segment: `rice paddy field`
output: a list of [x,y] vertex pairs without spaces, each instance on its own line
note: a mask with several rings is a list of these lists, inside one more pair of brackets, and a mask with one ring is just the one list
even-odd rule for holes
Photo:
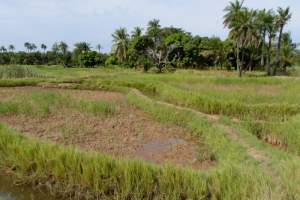
[[0,199],[52,199],[112,199],[137,200],[142,199],[157,200],[161,199],[182,200],[238,200],[242,199],[255,200],[300,200],[300,80],[297,67],[291,71],[291,76],[273,77],[266,77],[260,72],[247,73],[244,78],[238,78],[236,72],[181,70],[171,73],[156,74],[115,67],[87,69],[79,68],[65,68],[58,66],[0,66],[0,186]]

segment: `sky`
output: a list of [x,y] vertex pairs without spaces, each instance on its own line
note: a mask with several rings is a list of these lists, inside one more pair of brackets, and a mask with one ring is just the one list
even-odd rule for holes
[[[180,27],[194,35],[207,36],[217,36],[223,39],[227,37],[228,32],[223,25],[223,10],[228,4],[230,0],[0,0],[0,46],[5,45],[14,44],[17,50],[24,50],[24,43],[28,41],[39,45],[44,42],[50,48],[54,42],[65,41],[72,47],[74,43],[81,41],[89,42],[93,47],[97,44],[101,44],[104,52],[109,52],[112,44],[112,39],[111,35],[117,28],[126,27],[129,32],[136,26],[146,27],[148,21],[155,18],[160,20],[162,26],[173,26]],[[290,6],[293,14],[293,18],[284,31],[290,31],[295,42],[300,42],[300,0],[245,0],[245,5],[251,8],[272,8],[276,10],[278,6],[285,7]]]

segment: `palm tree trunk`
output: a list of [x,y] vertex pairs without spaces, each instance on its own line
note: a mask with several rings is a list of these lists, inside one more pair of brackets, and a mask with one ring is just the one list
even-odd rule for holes
[[262,43],[261,56],[261,67],[264,67],[265,65],[265,55],[264,57],[265,53],[265,44],[266,30],[264,30],[263,35]]
[[277,47],[276,58],[276,63],[273,69],[272,74],[272,75],[276,75],[276,70],[279,66],[280,68],[281,59],[280,55],[281,51],[281,42],[282,38],[283,26],[281,26],[280,29],[279,34]]
[[269,37],[268,52],[267,58],[266,71],[267,75],[270,76],[271,74],[271,55],[272,41],[272,37]]
[[239,57],[240,51],[238,42],[237,41],[236,52],[236,58],[237,70],[239,74],[239,77],[242,77],[242,72],[240,64],[240,58]]

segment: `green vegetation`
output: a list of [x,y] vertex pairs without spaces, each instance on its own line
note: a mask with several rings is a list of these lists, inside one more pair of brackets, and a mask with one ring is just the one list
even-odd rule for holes
[[[199,170],[179,169],[169,166],[156,166],[141,161],[117,160],[106,155],[102,155],[44,143],[20,136],[5,126],[1,126],[1,144],[0,155],[7,159],[2,164],[4,169],[12,169],[13,174],[25,183],[47,183],[52,191],[61,194],[78,196],[82,195],[86,198],[103,197],[140,199],[138,198],[152,199],[156,198],[165,199],[198,199],[199,195],[211,199],[269,199],[274,196],[275,199],[298,198],[298,186],[300,177],[293,174],[299,165],[299,160],[293,155],[299,155],[298,132],[299,98],[297,94],[299,78],[269,78],[263,77],[258,73],[254,73],[242,79],[236,78],[233,72],[199,71],[179,70],[175,73],[163,74],[147,74],[128,69],[116,68],[100,68],[91,70],[74,68],[68,69],[61,67],[36,67],[32,69],[44,75],[44,78],[33,79],[3,80],[3,86],[9,85],[13,86],[20,81],[25,85],[30,85],[34,79],[36,85],[58,86],[63,83],[70,84],[72,88],[85,89],[100,89],[121,91],[128,94],[128,98],[130,102],[162,122],[179,125],[187,129],[197,137],[201,138],[210,151],[208,157],[216,162],[216,166],[208,170]],[[1,113],[19,113],[29,115],[45,116],[64,108],[69,108],[99,116],[110,116],[118,112],[118,106],[111,102],[97,102],[76,100],[67,95],[61,95],[51,92],[37,92],[25,96],[20,94],[7,101],[2,101],[0,108]],[[248,154],[247,148],[235,140],[229,137],[227,131],[217,125],[218,123],[227,125],[237,130],[244,141],[260,151],[265,153],[268,158],[264,166]],[[213,122],[191,111],[180,110],[156,103],[156,100],[165,101],[178,105],[191,108],[205,113],[227,115],[229,119]],[[131,88],[136,88],[153,99],[145,99],[131,92]],[[268,145],[268,136],[282,142],[276,148]],[[229,120],[233,117],[242,120],[238,125]],[[67,140],[71,130],[65,129],[63,133]],[[274,171],[277,175],[269,176],[268,171]],[[98,176],[89,176],[98,173],[103,173]],[[21,156],[24,160],[15,159]],[[64,188],[62,192],[59,188]]]
[[65,67],[87,67],[120,65],[127,68],[142,69],[146,72],[152,68],[153,71],[160,72],[173,71],[177,69],[218,69],[237,70],[240,77],[246,72],[257,71],[264,71],[268,75],[287,74],[287,68],[289,68],[299,61],[299,51],[296,43],[292,41],[291,33],[285,31],[286,25],[290,22],[292,15],[289,7],[285,8],[279,7],[276,12],[273,10],[255,10],[247,8],[243,5],[244,1],[234,0],[224,10],[224,24],[229,30],[229,36],[224,41],[217,37],[205,37],[192,34],[178,27],[162,27],[158,19],[150,20],[145,30],[140,27],[135,27],[131,34],[124,27],[117,29],[112,35],[113,43],[110,54],[101,53],[101,45],[96,45],[94,51],[90,44],[86,42],[81,42],[74,44],[73,50],[64,42],[54,43],[51,50],[44,44],[40,45],[40,52],[36,44],[27,42],[24,45],[28,52],[15,52],[15,47],[11,45],[7,48],[3,46],[0,49],[0,64],[5,65],[13,64],[22,65],[62,65]]
[[37,77],[41,77],[41,75],[35,72],[31,67],[23,66],[17,66],[13,65],[11,66],[1,66],[0,69],[0,78],[3,79],[21,78]]
[[18,95],[12,99],[5,101],[0,102],[0,114],[19,114],[35,116],[47,116],[57,111],[65,108],[76,109],[80,111],[90,113],[96,116],[102,116],[102,115],[106,116],[113,115],[117,113],[117,105],[113,102],[108,102],[103,100],[101,101],[87,101],[81,100],[79,101],[74,99],[69,96],[64,95],[60,95],[54,92],[33,92],[33,93]]
[[[96,47],[97,52],[86,42],[76,43],[72,49],[64,42],[55,43],[50,51],[45,44],[41,44],[39,52],[37,45],[29,42],[24,43],[27,52],[15,52],[14,46],[0,47],[0,78],[0,86],[6,94],[0,98],[0,118],[28,117],[43,120],[48,119],[59,111],[59,117],[71,114],[77,115],[84,113],[71,125],[54,127],[65,146],[24,136],[4,123],[0,123],[0,171],[12,175],[19,185],[28,185],[45,189],[56,197],[80,199],[154,200],[158,199],[175,200],[237,200],[241,199],[252,200],[295,200],[300,198],[300,53],[289,32],[284,31],[292,16],[289,7],[272,10],[253,10],[244,6],[244,1],[235,0],[224,9],[224,24],[229,30],[229,37],[223,41],[215,36],[211,38],[198,36],[176,27],[162,27],[157,19],[151,20],[145,29],[136,26],[130,35],[126,28],[119,28],[112,35],[113,41],[112,52],[108,54],[102,53],[100,43]],[[126,158],[81,149],[72,142],[81,134],[90,132],[97,134],[99,120],[108,126],[103,129],[109,137],[109,144],[114,136],[109,129],[117,130],[112,122],[103,121],[124,114],[125,109],[121,111],[121,106],[129,106],[133,109],[143,111],[161,123],[186,130],[198,142],[202,142],[206,152],[198,151],[196,162],[202,159],[209,162],[208,167],[199,168],[177,167],[170,164],[155,165],[149,161]],[[106,90],[108,95],[119,95],[127,98],[126,103],[112,100],[96,100],[65,94],[58,88],[82,90]],[[23,86],[30,86],[35,92],[23,92],[12,95],[6,89],[13,86],[17,90],[23,90]],[[122,142],[128,146],[127,139],[122,137]],[[122,121],[116,119],[116,123],[123,125]],[[56,88],[45,91],[41,88]],[[90,121],[92,128],[85,126]],[[128,112],[128,118],[135,116]]]
[[[4,126],[0,127],[1,142],[0,154],[1,160],[0,164],[2,168],[11,169],[16,178],[28,183],[38,182],[49,185],[50,189],[57,192],[62,195],[73,195],[77,197],[83,196],[86,199],[100,197],[111,197],[115,199],[139,199],[143,198],[148,199],[178,199],[182,198],[191,199],[207,198],[226,199],[255,198],[264,199],[271,195],[264,192],[269,190],[270,184],[266,177],[262,174],[257,172],[257,167],[254,161],[248,158],[244,150],[237,144],[232,143],[225,135],[222,131],[217,129],[203,119],[188,112],[178,112],[172,109],[164,108],[159,109],[156,105],[150,102],[137,99],[132,93],[129,98],[141,107],[146,108],[163,121],[188,126],[195,134],[205,136],[207,142],[211,147],[216,158],[220,164],[217,168],[206,172],[183,169],[179,169],[169,166],[160,167],[152,165],[139,161],[134,161],[116,160],[110,157],[89,152],[84,152],[71,148],[63,148],[56,145],[42,143],[35,140],[29,140],[13,132]],[[220,133],[219,138],[215,139],[214,135],[216,131]],[[223,148],[227,149],[228,153],[224,153]],[[70,188],[61,190],[57,188]],[[171,118],[168,116],[175,116]],[[16,159],[20,157],[23,159]]]

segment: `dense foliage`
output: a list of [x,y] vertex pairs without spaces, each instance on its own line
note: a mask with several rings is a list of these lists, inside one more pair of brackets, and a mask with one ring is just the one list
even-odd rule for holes
[[285,26],[290,20],[292,16],[289,8],[278,8],[276,12],[272,10],[255,10],[244,7],[243,1],[235,0],[228,5],[224,10],[224,24],[229,30],[229,37],[224,41],[217,37],[207,37],[195,36],[188,32],[180,28],[174,27],[162,27],[158,19],[150,20],[144,32],[143,28],[137,27],[129,34],[126,28],[118,28],[112,35],[113,41],[112,51],[109,55],[101,53],[101,44],[94,47],[99,51],[93,51],[89,43],[83,42],[78,43],[74,45],[75,48],[71,51],[66,43],[62,42],[54,44],[51,50],[47,50],[47,46],[41,43],[39,52],[37,45],[27,42],[24,45],[28,52],[14,52],[15,48],[12,44],[7,47],[2,46],[0,49],[0,64],[16,64],[37,65],[41,64],[56,65],[60,64],[66,67],[74,66],[87,67],[91,67],[99,65],[120,65],[132,68],[140,68],[147,72],[151,67],[155,67],[158,72],[180,68],[191,68],[196,69],[217,68],[230,70],[234,69],[238,71],[241,77],[244,71],[261,70],[265,70],[267,75],[274,75],[279,72],[285,73],[287,68],[298,62],[299,63],[299,53],[297,50],[297,45],[291,40],[291,33],[284,31]]
[[[73,51],[70,51],[69,47],[65,42],[55,43],[52,47],[52,49],[47,51],[47,47],[45,44],[41,44],[40,51],[37,51],[36,45],[26,42],[24,45],[27,50],[26,52],[21,51],[19,52],[14,52],[14,47],[12,44],[8,50],[4,47],[0,47],[0,64],[5,65],[9,64],[26,65],[62,65],[65,67],[77,66],[84,67],[92,67],[98,65],[102,65],[106,62],[107,55],[100,52],[92,51],[90,46],[91,45],[85,42],[75,43]],[[98,44],[96,48],[101,49],[101,48]]]

